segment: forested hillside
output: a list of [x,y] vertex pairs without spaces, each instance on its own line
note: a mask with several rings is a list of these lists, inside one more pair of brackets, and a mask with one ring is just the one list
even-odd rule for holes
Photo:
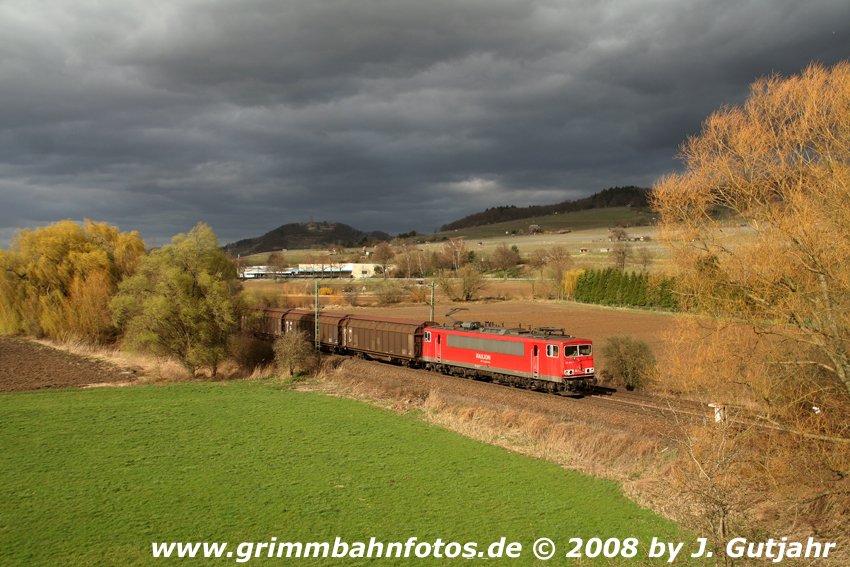
[[365,232],[341,223],[315,222],[285,224],[261,236],[242,240],[226,245],[225,250],[234,255],[239,254],[243,255],[292,248],[306,249],[318,246],[322,247],[335,245],[340,246],[372,245],[376,242],[389,239],[390,235],[379,231]]

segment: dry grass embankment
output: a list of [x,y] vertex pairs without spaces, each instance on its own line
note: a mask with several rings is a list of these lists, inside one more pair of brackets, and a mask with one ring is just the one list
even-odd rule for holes
[[[116,346],[93,345],[76,339],[52,340],[42,339],[38,340],[20,339],[24,340],[93,361],[102,362],[128,374],[128,379],[124,381],[114,381],[107,384],[114,386],[185,381],[194,379],[189,372],[176,360],[143,353],[122,350]],[[240,371],[235,363],[228,361],[221,366],[218,378],[223,379],[240,377]],[[89,375],[88,383],[97,381]],[[205,376],[199,376],[195,378],[205,378]]]

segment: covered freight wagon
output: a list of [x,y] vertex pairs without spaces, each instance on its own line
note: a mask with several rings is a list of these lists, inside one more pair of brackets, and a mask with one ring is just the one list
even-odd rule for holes
[[[323,349],[334,351],[339,350],[341,342],[340,332],[341,322],[348,318],[348,315],[328,312],[321,312],[319,316],[319,330],[320,344]],[[286,311],[283,317],[283,332],[287,333],[295,331],[302,331],[310,341],[315,341],[315,313],[309,310],[299,309],[291,309]]]
[[373,317],[362,315],[351,315],[340,322],[342,348],[346,351],[365,354],[372,358],[396,362],[410,363],[421,356],[423,330],[428,323],[422,321]]
[[292,310],[288,308],[266,308],[264,309],[255,309],[243,316],[242,329],[251,331],[265,337],[273,337],[281,335],[283,331],[283,319],[286,313]]

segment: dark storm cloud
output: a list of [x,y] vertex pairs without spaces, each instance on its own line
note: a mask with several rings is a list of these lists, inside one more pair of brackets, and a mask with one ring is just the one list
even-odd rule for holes
[[293,1],[267,0],[164,2],[147,0],[54,2],[5,1],[0,7],[0,218],[0,242],[7,242],[14,227],[42,224],[62,218],[96,218],[139,230],[156,244],[202,220],[211,223],[223,241],[252,236],[283,223],[315,218],[342,221],[364,229],[429,231],[461,215],[491,205],[551,202],[580,196],[617,184],[646,184],[675,166],[676,146],[721,104],[741,102],[752,79],[774,72],[795,73],[813,60],[829,64],[846,57],[850,38],[850,5],[846,2],[513,1],[485,0],[406,2],[385,0]]

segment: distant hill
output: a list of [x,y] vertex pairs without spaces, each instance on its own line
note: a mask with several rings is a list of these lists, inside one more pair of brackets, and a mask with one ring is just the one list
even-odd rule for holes
[[378,241],[389,240],[391,235],[380,231],[364,232],[345,224],[339,223],[316,222],[285,224],[258,237],[245,239],[226,245],[224,250],[234,255],[245,255],[284,249],[304,249],[333,246],[349,247],[361,245],[370,245]]
[[625,228],[655,224],[656,216],[648,207],[622,207],[607,207],[533,217],[435,233],[424,238],[424,240],[435,242],[453,238],[461,238],[478,240],[492,238],[503,238],[507,235],[523,235],[531,233],[530,228],[535,224],[538,230],[551,233],[564,232],[574,232],[606,228],[621,227]]
[[472,214],[450,223],[442,226],[440,231],[449,231],[535,217],[600,208],[632,206],[630,207],[644,207],[648,206],[649,189],[633,186],[609,188],[582,199],[566,201],[551,205],[543,205],[523,207],[509,206],[501,206],[489,208],[482,212]]

